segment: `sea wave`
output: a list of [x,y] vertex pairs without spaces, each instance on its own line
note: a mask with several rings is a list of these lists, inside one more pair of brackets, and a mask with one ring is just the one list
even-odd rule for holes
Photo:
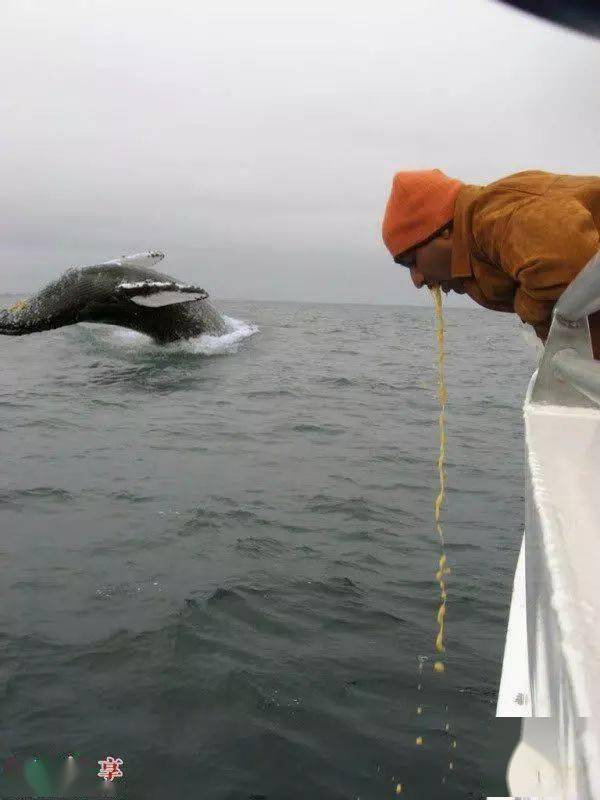
[[223,315],[227,332],[221,335],[212,335],[206,334],[160,346],[145,334],[128,329],[110,326],[89,326],[89,330],[93,330],[93,334],[107,341],[109,345],[129,350],[140,351],[160,349],[161,352],[188,353],[207,356],[228,354],[232,354],[237,352],[242,342],[259,332],[259,328],[255,324]]

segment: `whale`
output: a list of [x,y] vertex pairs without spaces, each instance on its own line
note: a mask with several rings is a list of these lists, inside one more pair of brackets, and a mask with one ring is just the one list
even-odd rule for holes
[[198,286],[178,280],[170,275],[153,270],[151,266],[165,259],[164,253],[157,251],[147,251],[84,267],[73,267],[32,296],[19,301],[11,307],[0,311],[0,335],[17,336],[45,331],[79,323],[99,323],[120,326],[148,335],[157,343],[164,344],[205,334],[222,335],[228,330],[224,319],[208,300],[208,293]]

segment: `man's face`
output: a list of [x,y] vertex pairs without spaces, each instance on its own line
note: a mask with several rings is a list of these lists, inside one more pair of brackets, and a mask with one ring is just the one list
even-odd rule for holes
[[452,291],[459,293],[464,293],[463,283],[462,279],[452,278],[451,271],[452,238],[448,237],[438,236],[428,242],[402,254],[401,263],[410,268],[411,278],[416,288],[440,286],[445,293]]

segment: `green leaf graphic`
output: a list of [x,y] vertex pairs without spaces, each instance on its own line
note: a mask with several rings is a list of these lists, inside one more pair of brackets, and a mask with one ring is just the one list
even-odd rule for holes
[[28,783],[38,796],[48,796],[53,793],[50,781],[45,767],[40,759],[33,759],[25,763],[24,773]]

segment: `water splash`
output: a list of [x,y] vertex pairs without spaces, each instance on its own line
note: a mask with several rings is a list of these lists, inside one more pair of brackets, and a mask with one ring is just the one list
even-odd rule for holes
[[186,353],[207,356],[230,354],[236,353],[244,341],[259,332],[259,328],[254,324],[223,315],[226,328],[226,333],[219,335],[204,334],[193,338],[179,341],[164,345],[158,345],[148,336],[142,333],[124,328],[110,326],[89,326],[90,331],[93,327],[93,335],[104,340],[108,346],[115,347],[121,350],[144,353],[157,352],[161,354],[176,353]]

